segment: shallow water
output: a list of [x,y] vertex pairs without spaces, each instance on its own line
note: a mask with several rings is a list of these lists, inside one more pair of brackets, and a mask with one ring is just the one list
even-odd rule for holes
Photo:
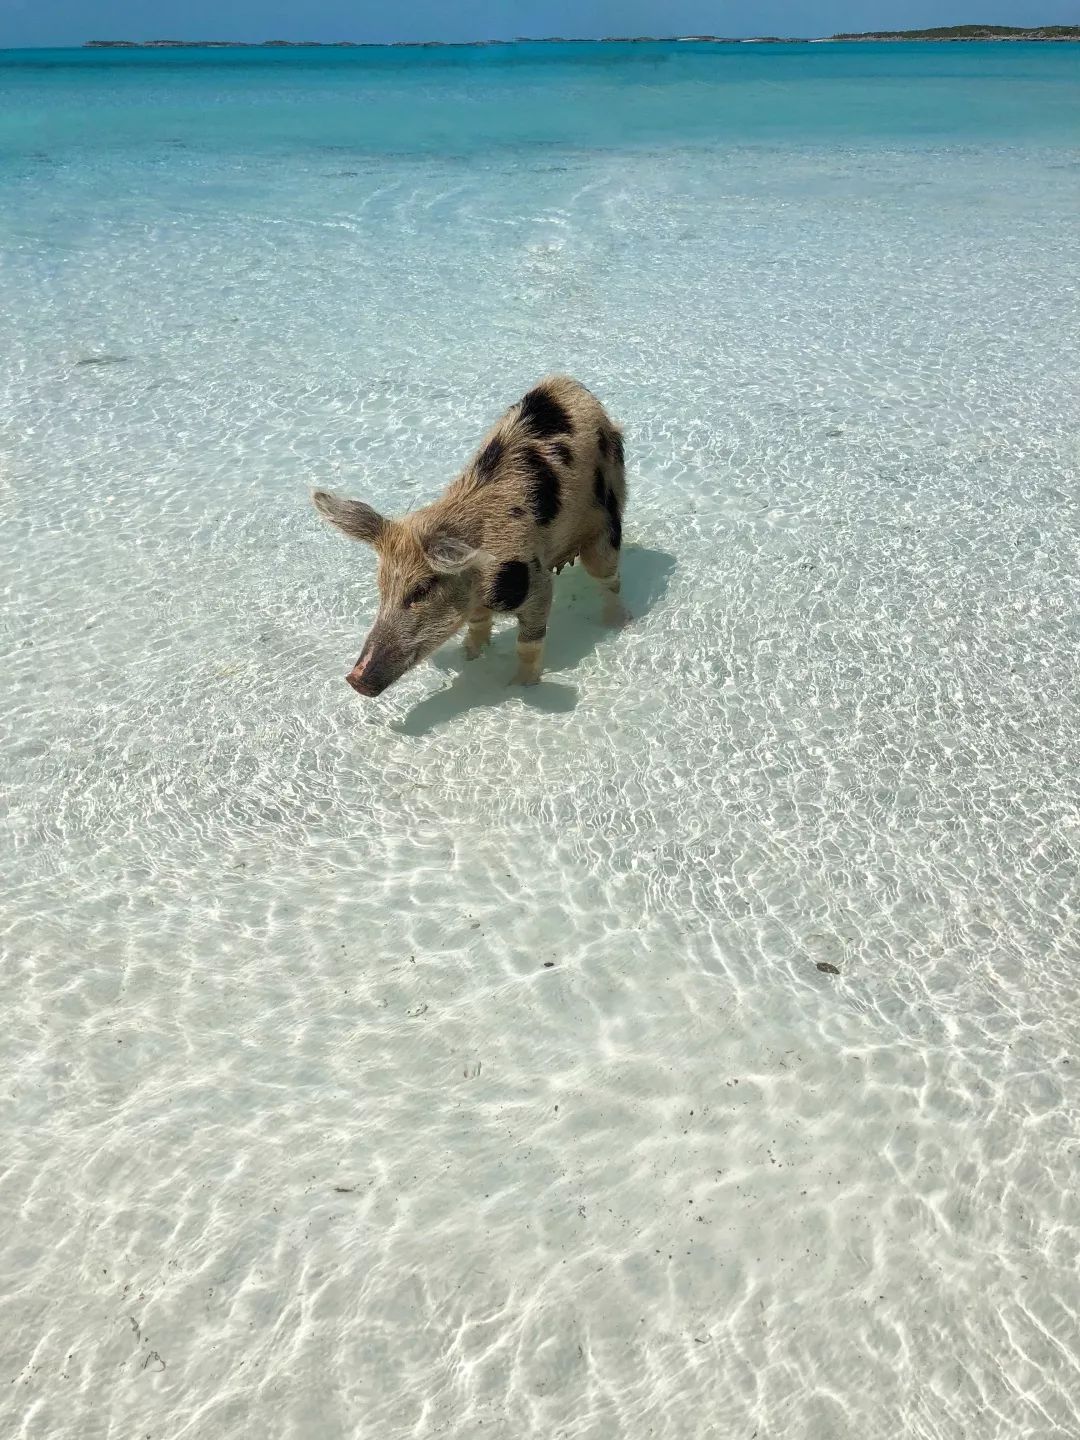
[[[1080,50],[981,46],[373,55],[0,57],[0,325],[3,562],[4,1044],[0,1052],[0,1416],[3,1435],[65,1437],[404,1436],[810,1440],[1080,1436],[1080,1019],[1078,1013],[1080,519]],[[512,632],[467,671],[452,648],[369,705],[343,684],[375,604],[369,558],[318,523],[306,496],[319,483],[401,510],[437,493],[503,406],[551,367],[578,374],[627,428],[631,486],[624,590],[636,622],[612,634],[578,569],[560,577],[544,685],[510,692]]]

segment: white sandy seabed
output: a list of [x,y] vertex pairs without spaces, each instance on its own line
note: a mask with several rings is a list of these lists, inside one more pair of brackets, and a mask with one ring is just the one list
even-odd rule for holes
[[[379,1437],[725,1440],[1016,1440],[1080,1435],[1078,884],[1078,338],[1076,176],[1054,151],[938,152],[877,154],[791,151],[537,157],[529,164],[309,160],[244,169],[183,160],[127,185],[108,172],[24,193],[2,298],[20,307],[20,345],[2,359],[6,855],[0,1181],[0,1429],[8,1437]],[[555,366],[580,375],[627,427],[631,480],[624,590],[636,623],[609,634],[579,570],[561,577],[544,686],[509,692],[512,631],[468,672],[451,651],[366,705],[343,684],[374,606],[369,557],[319,525],[306,496],[317,483],[402,509],[436,493],[502,406]]]

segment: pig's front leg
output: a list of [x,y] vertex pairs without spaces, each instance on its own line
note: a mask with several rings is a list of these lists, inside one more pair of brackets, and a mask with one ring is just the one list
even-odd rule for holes
[[541,568],[535,563],[530,569],[530,588],[526,599],[516,613],[518,624],[517,648],[518,666],[512,684],[533,685],[539,681],[542,669],[543,649],[552,598],[553,584],[550,571]]
[[464,653],[468,660],[476,659],[491,640],[493,614],[489,608],[480,607],[469,615],[467,633],[464,645]]

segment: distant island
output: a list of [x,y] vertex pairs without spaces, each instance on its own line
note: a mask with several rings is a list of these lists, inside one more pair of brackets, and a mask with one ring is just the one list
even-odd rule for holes
[[1021,27],[986,25],[965,25],[908,31],[886,31],[837,34],[829,38],[838,41],[983,41],[992,40],[1015,41],[1080,41],[1080,26],[1064,26]]
[[276,40],[253,42],[212,40],[196,41],[161,39],[137,41],[97,39],[86,41],[83,48],[218,49],[256,48],[456,48],[463,46],[474,48],[511,44],[622,43],[797,44],[872,41],[964,42],[993,41],[1016,42],[1080,42],[1080,26],[1019,27],[988,25],[966,25],[906,31],[845,32],[825,37],[782,37],[778,36],[728,37],[713,35],[659,36],[609,36],[597,41],[569,37],[517,38],[513,40],[483,40],[467,42],[407,41],[389,43],[342,41],[327,42]]

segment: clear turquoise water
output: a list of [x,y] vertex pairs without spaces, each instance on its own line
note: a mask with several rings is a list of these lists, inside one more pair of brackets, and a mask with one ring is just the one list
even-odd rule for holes
[[920,142],[1056,142],[1074,146],[1080,126],[1080,61],[1075,46],[871,44],[748,47],[690,44],[537,44],[478,48],[281,51],[5,51],[1,143],[9,158],[39,147],[151,159],[155,145],[207,151],[217,158],[319,151],[333,145],[397,160],[409,155],[462,159],[534,146],[624,150],[635,146],[761,143],[860,146]]
[[[0,1414],[4,1436],[496,1437],[1015,1440],[1078,1435],[1080,1205],[1078,947],[1080,539],[1080,48],[1036,46],[593,47],[414,52],[0,55],[0,417],[4,1043],[0,1050]],[[402,509],[438,491],[502,407],[550,367],[579,374],[627,428],[632,489],[624,586],[636,623],[611,635],[576,570],[561,577],[545,685],[527,696],[507,691],[512,635],[466,672],[451,650],[366,707],[343,684],[375,602],[368,560],[318,524],[306,496],[319,483]]]

